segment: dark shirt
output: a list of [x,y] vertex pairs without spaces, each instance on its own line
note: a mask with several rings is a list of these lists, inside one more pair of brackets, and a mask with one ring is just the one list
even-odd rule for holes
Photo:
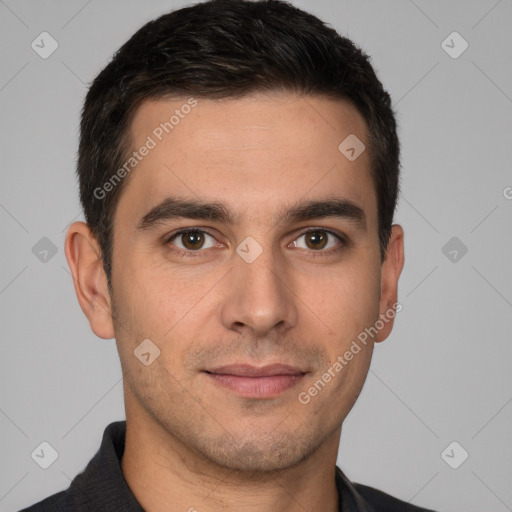
[[[68,489],[55,494],[19,512],[70,512],[75,511],[86,512],[145,512],[133,495],[124,478],[121,467],[121,459],[125,449],[126,421],[118,421],[111,424],[105,429],[101,446],[97,453],[91,460],[83,472],[76,476]],[[336,467],[336,482],[338,494],[341,498],[339,505],[339,512],[433,512],[404,502],[373,488],[358,484],[352,484],[340,469]]]

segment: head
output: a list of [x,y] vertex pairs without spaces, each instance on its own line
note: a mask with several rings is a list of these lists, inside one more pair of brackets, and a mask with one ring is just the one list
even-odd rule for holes
[[[335,434],[360,393],[369,367],[374,342],[384,340],[392,329],[398,280],[403,264],[403,232],[393,221],[399,186],[399,146],[391,103],[364,52],[315,17],[282,1],[213,0],[175,11],[146,24],[125,43],[92,83],[83,108],[78,163],[80,197],[87,222],[71,225],[66,242],[66,253],[75,281],[77,296],[94,332],[102,338],[116,338],[124,375],[127,418],[153,424],[207,459],[225,467],[257,471],[279,470],[304,460]],[[244,397],[212,381],[210,371],[235,362],[261,366],[282,362],[299,370],[302,375],[290,389],[266,399]],[[372,332],[362,343],[361,332]]]

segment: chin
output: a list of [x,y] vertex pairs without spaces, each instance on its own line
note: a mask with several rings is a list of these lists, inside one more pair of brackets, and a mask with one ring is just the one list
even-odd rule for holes
[[208,446],[196,447],[205,457],[218,466],[234,471],[247,473],[253,476],[278,472],[295,466],[308,459],[316,450],[320,443],[305,437],[298,438],[288,433],[279,434],[270,439],[268,435],[262,438],[252,433],[250,441],[246,438],[235,441],[232,437],[228,436],[221,442],[212,441]]

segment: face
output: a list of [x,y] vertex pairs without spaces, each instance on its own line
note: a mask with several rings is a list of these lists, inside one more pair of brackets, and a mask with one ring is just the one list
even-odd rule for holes
[[[374,341],[359,342],[349,361],[344,356],[365,329],[373,325],[396,298],[396,266],[387,273],[379,254],[377,205],[368,149],[350,161],[337,147],[352,133],[368,148],[367,128],[362,117],[349,103],[322,98],[276,94],[249,96],[239,100],[198,100],[194,107],[189,99],[146,101],[137,110],[131,130],[133,149],[145,154],[132,169],[116,210],[114,221],[112,294],[113,324],[124,375],[127,417],[149,418],[177,442],[222,467],[241,470],[264,471],[287,468],[309,457],[330,439],[339,437],[341,424],[361,391],[371,359]],[[161,126],[178,110],[171,128]]]

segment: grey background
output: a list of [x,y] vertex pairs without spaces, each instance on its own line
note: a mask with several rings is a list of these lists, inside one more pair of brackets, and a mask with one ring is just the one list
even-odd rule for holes
[[[368,52],[398,111],[403,160],[402,192],[396,219],[405,229],[406,265],[399,284],[402,307],[389,340],[377,346],[368,380],[359,400],[344,425],[338,463],[351,479],[371,485],[405,500],[444,511],[512,511],[512,374],[510,370],[512,319],[512,199],[512,122],[512,1],[465,1],[296,1],[292,3],[315,13]],[[62,248],[68,223],[81,218],[74,172],[79,116],[87,86],[119,46],[146,21],[187,3],[168,1],[28,1],[0,0],[0,52],[1,164],[0,217],[2,235],[0,275],[1,341],[0,374],[0,512],[15,511],[66,487],[98,449],[104,427],[112,421],[124,418],[121,373],[114,341],[96,339],[78,305]],[[60,455],[49,469],[41,469],[30,456],[41,441],[48,441]],[[42,31],[48,31],[60,46],[48,59],[42,59],[30,46]],[[470,454],[458,469],[450,468],[440,454],[454,440]],[[458,31],[470,46],[455,60],[440,45],[451,32]],[[31,250],[44,236],[51,240],[58,252],[43,263]],[[469,251],[454,263],[441,250],[455,236]]]

